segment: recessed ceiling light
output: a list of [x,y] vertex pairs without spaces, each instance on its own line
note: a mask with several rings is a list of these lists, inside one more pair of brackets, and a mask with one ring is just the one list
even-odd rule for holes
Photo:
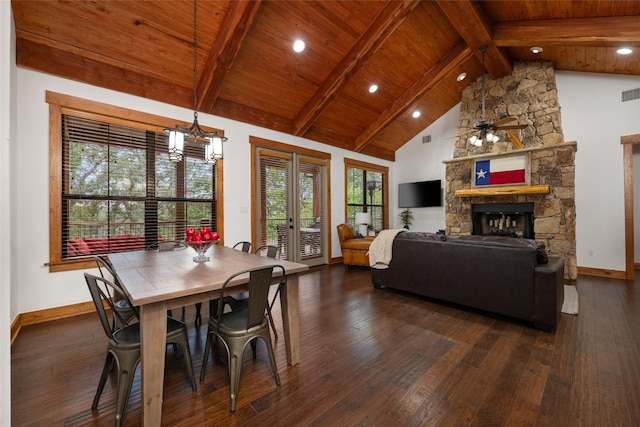
[[456,79],[457,81],[461,81],[465,79],[467,75],[467,73],[465,72],[463,72],[459,74]]
[[298,53],[302,52],[305,48],[305,42],[302,40],[298,39],[294,42],[293,46],[293,50]]
[[421,112],[417,110],[413,112],[412,115],[413,118],[417,118],[420,117],[421,113]]
[[615,51],[619,54],[623,55],[627,55],[632,53],[632,49],[631,48],[623,47],[625,48],[620,48]]
[[543,48],[541,47],[533,46],[535,47],[531,47],[530,50],[532,53],[537,54],[541,53],[543,50]]
[[375,93],[378,89],[378,85],[376,84],[371,84],[368,90],[369,90],[369,93]]

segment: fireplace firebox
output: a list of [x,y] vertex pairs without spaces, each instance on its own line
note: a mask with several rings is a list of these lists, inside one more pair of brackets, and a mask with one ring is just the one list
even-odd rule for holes
[[490,235],[505,236],[517,238],[528,238],[532,239],[535,237],[534,228],[534,203],[504,203],[472,204],[472,234],[490,236]]

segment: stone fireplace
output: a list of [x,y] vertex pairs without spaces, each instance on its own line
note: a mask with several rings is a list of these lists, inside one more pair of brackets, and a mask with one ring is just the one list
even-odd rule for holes
[[[574,142],[564,142],[553,67],[549,62],[522,62],[514,64],[512,74],[497,80],[488,79],[486,83],[486,96],[487,116],[496,117],[504,113],[518,118],[518,122],[530,125],[518,135],[525,147],[518,150],[510,144],[494,144],[490,146],[474,147],[467,142],[475,122],[480,120],[481,90],[480,81],[476,82],[463,91],[459,124],[453,160],[444,161],[446,167],[445,208],[446,234],[490,234],[532,238],[544,242],[550,255],[565,257],[565,279],[575,280],[577,276],[575,229],[575,155],[578,145]],[[528,156],[530,177],[528,185],[476,188],[472,186],[474,161],[480,159],[491,159],[523,152]],[[507,205],[530,208],[526,215],[519,210],[511,211],[505,209]]]

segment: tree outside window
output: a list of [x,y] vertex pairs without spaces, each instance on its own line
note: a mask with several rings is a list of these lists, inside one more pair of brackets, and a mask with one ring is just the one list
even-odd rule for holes
[[346,221],[354,226],[357,231],[358,225],[355,222],[355,213],[366,212],[371,214],[372,222],[368,229],[378,231],[388,227],[388,207],[387,182],[388,169],[384,167],[357,161],[345,159],[346,213]]

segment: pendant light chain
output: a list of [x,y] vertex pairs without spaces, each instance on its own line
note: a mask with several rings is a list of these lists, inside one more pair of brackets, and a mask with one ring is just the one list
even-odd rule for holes
[[193,77],[194,99],[194,112],[197,117],[197,0],[194,0],[193,4],[194,6],[193,18],[194,38],[194,42],[193,49],[194,53],[193,64]]
[[183,160],[184,154],[184,145],[188,143],[200,143],[204,148],[205,154],[204,159],[205,163],[214,165],[219,160],[223,158],[223,143],[227,141],[227,138],[219,135],[216,131],[210,132],[203,130],[198,123],[198,114],[197,109],[198,105],[197,88],[197,51],[198,47],[197,36],[197,1],[193,0],[193,99],[194,121],[190,128],[185,128],[177,124],[174,128],[164,130],[169,136],[169,159],[174,162],[179,162]]
[[486,96],[485,81],[486,77],[485,58],[485,53],[487,49],[487,46],[482,46],[479,50],[482,54],[482,73],[481,80],[482,110],[481,120],[475,124],[474,128],[480,131],[480,135],[472,135],[469,139],[469,143],[480,148],[483,144],[483,142],[488,142],[495,143],[500,139],[494,132],[495,128],[492,128],[493,120],[486,120]]
[[485,77],[486,73],[485,64],[485,58],[486,46],[482,46],[484,47],[481,47],[482,57],[482,107],[482,115],[481,120],[485,121]]

